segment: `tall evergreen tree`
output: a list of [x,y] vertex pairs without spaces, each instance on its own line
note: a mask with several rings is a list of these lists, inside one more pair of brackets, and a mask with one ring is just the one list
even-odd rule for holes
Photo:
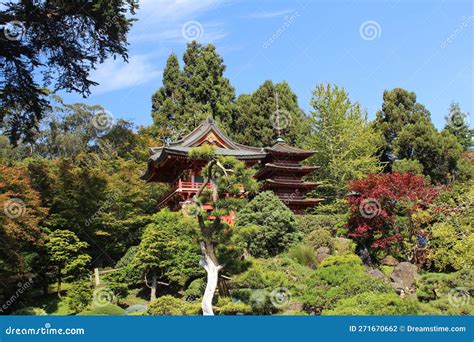
[[400,159],[418,160],[423,167],[423,172],[435,182],[448,182],[456,170],[458,162],[461,156],[462,148],[453,135],[446,131],[442,133],[438,132],[431,121],[429,111],[421,104],[416,101],[416,93],[399,88],[384,92],[382,109],[378,113],[373,126],[384,135],[385,141],[382,154],[382,161],[387,162],[387,171],[391,171],[393,162]]
[[313,93],[311,104],[314,110],[310,112],[311,128],[311,134],[306,137],[305,147],[317,152],[307,161],[321,167],[314,175],[314,180],[324,183],[316,190],[329,198],[345,194],[348,181],[360,179],[371,173],[379,172],[381,167],[376,155],[382,144],[382,138],[369,124],[365,113],[358,102],[353,103],[344,88],[327,84],[317,86]]
[[228,79],[224,77],[225,66],[222,58],[211,44],[204,46],[194,41],[189,44],[183,57],[184,65],[183,70],[180,70],[178,59],[174,53],[168,59],[163,75],[163,85],[152,97],[152,113],[156,135],[161,138],[169,138],[173,140],[195,128],[198,124],[208,116],[212,116],[224,130],[231,125],[235,96],[235,92]]
[[[309,124],[304,114],[298,105],[297,96],[291,89],[287,82],[274,84],[271,80],[267,80],[253,93],[240,95],[237,101],[235,116],[231,132],[231,136],[238,142],[254,146],[270,146],[274,144],[279,135],[289,144],[298,145],[309,130]],[[277,109],[277,100],[278,102],[278,112]]]
[[450,106],[448,115],[445,117],[446,123],[444,129],[455,136],[460,144],[463,146],[464,150],[468,150],[473,145],[473,141],[474,129],[470,129],[467,119],[469,117],[469,113],[462,112],[460,107],[458,103],[453,102]]

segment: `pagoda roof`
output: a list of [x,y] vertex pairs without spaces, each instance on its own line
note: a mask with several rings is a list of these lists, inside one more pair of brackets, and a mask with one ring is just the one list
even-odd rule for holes
[[[263,148],[254,147],[236,143],[226,136],[218,127],[212,118],[208,118],[191,132],[179,140],[172,142],[165,146],[150,149],[151,155],[149,159],[147,171],[140,177],[148,181],[152,180],[159,181],[170,181],[170,176],[173,180],[182,171],[190,165],[182,159],[187,159],[188,154],[190,150],[203,144],[207,143],[215,146],[215,151],[216,155],[231,156],[241,160],[260,160],[266,157],[267,154]],[[181,159],[180,163],[169,161],[173,159]]]
[[312,166],[293,164],[266,163],[263,169],[258,172],[255,177],[257,178],[264,177],[269,175],[282,173],[283,174],[287,174],[304,175],[309,174],[315,170],[319,168],[319,166]]
[[273,186],[281,187],[302,188],[314,188],[321,184],[320,182],[306,182],[300,181],[282,180],[270,179],[266,179],[264,185],[264,187],[275,187]]
[[201,145],[203,141],[209,140],[208,138],[213,139],[217,146],[227,149],[249,151],[264,153],[263,148],[254,147],[236,143],[229,138],[215,123],[213,119],[209,117],[207,120],[205,120],[191,132],[179,140],[169,143],[168,147],[172,148],[175,147],[195,147]]
[[271,147],[267,147],[266,146],[265,151],[272,153],[295,154],[309,156],[314,155],[315,151],[301,149],[293,146],[291,146],[281,141],[279,141]]

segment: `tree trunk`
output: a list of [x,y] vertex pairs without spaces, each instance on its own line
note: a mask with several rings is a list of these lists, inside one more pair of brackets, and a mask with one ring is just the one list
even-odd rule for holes
[[218,281],[218,276],[219,272],[222,266],[218,265],[213,252],[212,244],[208,244],[204,242],[201,242],[202,257],[200,261],[200,265],[206,270],[207,274],[207,282],[206,287],[202,301],[201,305],[202,307],[203,315],[214,315],[212,305],[212,301],[217,287]]
[[150,301],[152,301],[156,299],[156,295],[157,281],[157,276],[156,271],[157,270],[153,271],[152,279],[151,290]]
[[58,277],[57,288],[57,293],[58,297],[61,297],[61,277]]

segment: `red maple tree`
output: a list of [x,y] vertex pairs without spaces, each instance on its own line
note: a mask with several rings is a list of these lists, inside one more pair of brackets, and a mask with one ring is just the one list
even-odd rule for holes
[[348,222],[349,236],[373,251],[388,248],[406,238],[411,239],[413,232],[401,225],[397,217],[405,217],[409,219],[414,210],[425,209],[439,193],[436,189],[427,185],[424,178],[410,173],[401,174],[395,173],[387,173],[385,174],[371,174],[363,179],[351,182],[348,187],[355,195],[347,197],[350,207],[350,217]]

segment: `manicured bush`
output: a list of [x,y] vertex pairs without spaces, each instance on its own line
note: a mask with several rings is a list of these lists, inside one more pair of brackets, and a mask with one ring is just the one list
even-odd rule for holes
[[200,304],[190,304],[183,300],[169,295],[165,295],[156,299],[149,304],[147,313],[151,315],[194,315],[199,314],[200,310]]
[[215,313],[219,315],[240,315],[251,314],[253,310],[251,306],[246,304],[242,302],[233,302],[231,298],[224,298],[220,297],[217,305],[215,309]]
[[235,233],[239,235],[239,230],[250,225],[254,225],[262,227],[262,229],[258,229],[252,234],[246,236],[250,236],[245,243],[248,251],[252,256],[261,257],[275,256],[301,240],[302,236],[297,230],[297,222],[295,216],[281,200],[272,191],[266,191],[259,194],[242,208],[238,213],[236,222],[237,228]]
[[343,255],[341,256],[331,256],[322,261],[319,266],[306,283],[306,289],[303,295],[303,300],[306,310],[319,312],[333,308],[339,300],[351,297],[364,292],[385,293],[394,292],[389,284],[383,280],[371,276],[367,274],[366,269],[362,264],[360,258],[355,255]]
[[331,253],[334,251],[334,242],[332,237],[328,230],[322,229],[318,229],[311,231],[305,240],[306,240],[307,244],[313,248],[315,250],[316,250],[321,247],[328,247]]
[[474,271],[468,267],[467,269],[452,273],[426,273],[420,276],[417,280],[417,296],[421,303],[422,310],[420,314],[427,315],[474,315],[474,304],[470,298],[474,292],[472,284],[472,279],[474,279]]
[[206,280],[203,278],[199,278],[194,280],[193,280],[185,291],[185,297],[188,302],[190,302],[198,300],[202,298],[206,285]]
[[393,293],[380,293],[366,292],[358,294],[351,298],[340,299],[332,310],[323,311],[323,315],[416,315],[419,313],[420,307],[419,303],[415,300],[409,299],[408,298],[402,299],[397,295]]
[[90,310],[83,311],[77,315],[84,316],[120,316],[125,315],[125,310],[116,305],[112,304],[108,304],[108,305],[100,307],[94,307]]
[[12,311],[12,315],[37,315],[42,316],[47,315],[46,311],[44,309],[35,307],[24,307],[26,308],[19,309],[13,312]]
[[85,310],[89,306],[92,301],[92,290],[90,282],[84,280],[78,281],[73,283],[67,292],[66,302],[70,310],[74,313],[78,313]]

